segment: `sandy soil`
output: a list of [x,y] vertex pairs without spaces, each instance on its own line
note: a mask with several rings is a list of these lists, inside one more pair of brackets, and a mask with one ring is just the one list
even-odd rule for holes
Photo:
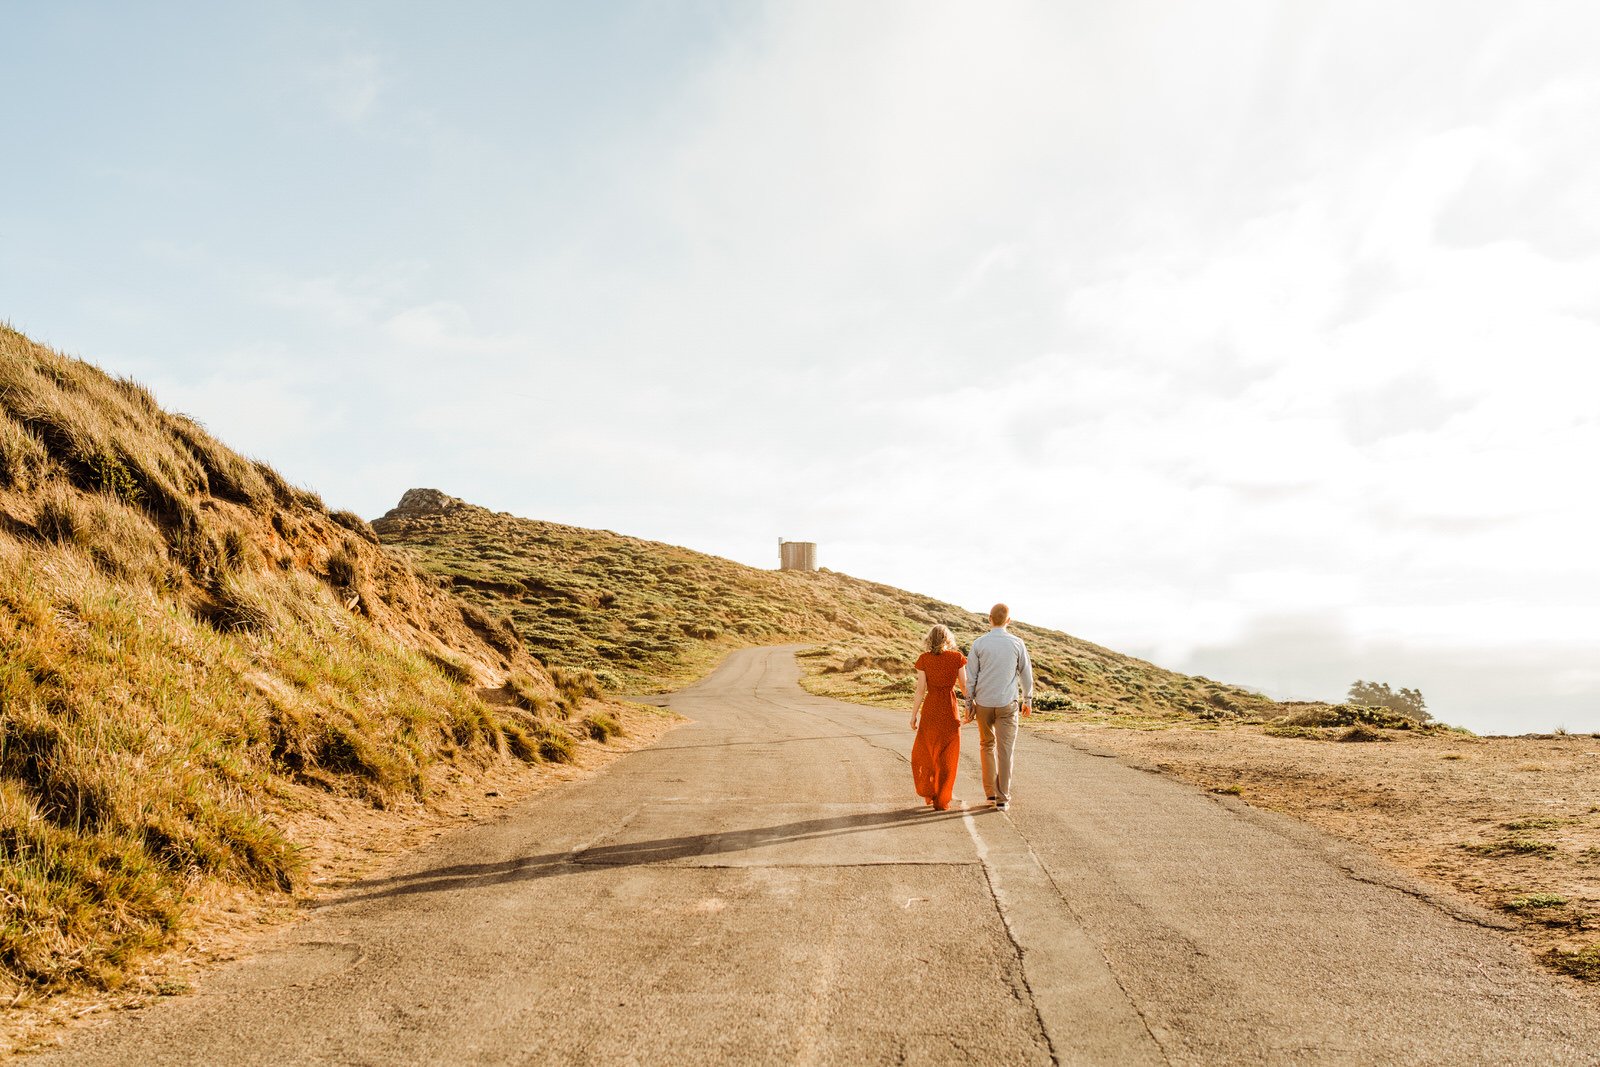
[[[1064,720],[1039,723],[1036,728],[1070,737],[1075,743],[1304,820],[1340,837],[1365,844],[1396,865],[1504,916],[1507,932],[1549,965],[1551,950],[1575,950],[1600,943],[1600,737],[1587,735],[1515,738],[1387,732],[1389,743],[1352,743],[1266,736],[1255,726],[1126,728]],[[1590,983],[1587,992],[1600,1002],[1600,983]]]
[[600,702],[589,707],[608,712],[627,732],[605,744],[583,739],[574,764],[530,766],[509,760],[482,770],[437,766],[426,803],[381,810],[354,803],[331,803],[327,793],[301,787],[291,801],[301,808],[287,820],[286,833],[304,848],[307,875],[293,896],[261,894],[233,886],[212,885],[196,891],[199,901],[181,943],[140,963],[121,990],[83,992],[21,1000],[5,1005],[0,1016],[0,1058],[54,1041],[69,1028],[109,1012],[137,1009],[155,998],[188,993],[203,970],[248,954],[263,936],[309,915],[307,906],[383,868],[395,857],[466,824],[499,818],[508,808],[553,785],[587,778],[625,754],[651,744],[682,719],[672,713],[635,704]]

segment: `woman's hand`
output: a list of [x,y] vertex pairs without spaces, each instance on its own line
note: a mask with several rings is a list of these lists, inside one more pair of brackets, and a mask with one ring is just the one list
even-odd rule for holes
[[912,730],[917,730],[919,723],[919,717],[917,714],[913,714],[910,720],[910,726]]

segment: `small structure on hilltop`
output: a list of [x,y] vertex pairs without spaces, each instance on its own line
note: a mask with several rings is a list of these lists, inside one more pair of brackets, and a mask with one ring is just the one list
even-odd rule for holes
[[817,570],[816,557],[816,544],[812,542],[803,542],[785,541],[781,536],[779,540],[780,554],[780,570],[792,570],[813,571]]

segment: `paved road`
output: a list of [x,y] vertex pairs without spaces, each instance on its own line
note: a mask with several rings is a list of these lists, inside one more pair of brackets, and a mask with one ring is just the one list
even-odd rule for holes
[[[458,833],[330,902],[260,955],[221,970],[197,992],[116,1020],[35,1063],[621,1063],[1550,1064],[1600,1063],[1600,1018],[1468,913],[1444,909],[1364,856],[1299,826],[1029,732],[1023,736],[1014,811],[923,812],[909,789],[907,716],[823,700],[800,692],[789,651],[736,652],[712,677],[670,699],[692,722],[587,781],[541,794],[501,821]],[[958,796],[981,801],[969,729]]]

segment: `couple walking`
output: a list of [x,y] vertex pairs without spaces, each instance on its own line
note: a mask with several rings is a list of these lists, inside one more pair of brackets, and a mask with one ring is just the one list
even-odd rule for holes
[[[911,759],[913,779],[918,795],[935,810],[946,810],[952,802],[960,748],[960,726],[975,720],[979,727],[983,784],[988,801],[1001,811],[1008,808],[1019,713],[1030,716],[1034,674],[1024,642],[1007,630],[1011,615],[1006,604],[996,604],[988,614],[992,628],[973,642],[970,659],[960,653],[947,626],[933,625],[915,664],[917,679],[911,725],[916,732]],[[965,716],[958,709],[956,687],[965,695]]]

